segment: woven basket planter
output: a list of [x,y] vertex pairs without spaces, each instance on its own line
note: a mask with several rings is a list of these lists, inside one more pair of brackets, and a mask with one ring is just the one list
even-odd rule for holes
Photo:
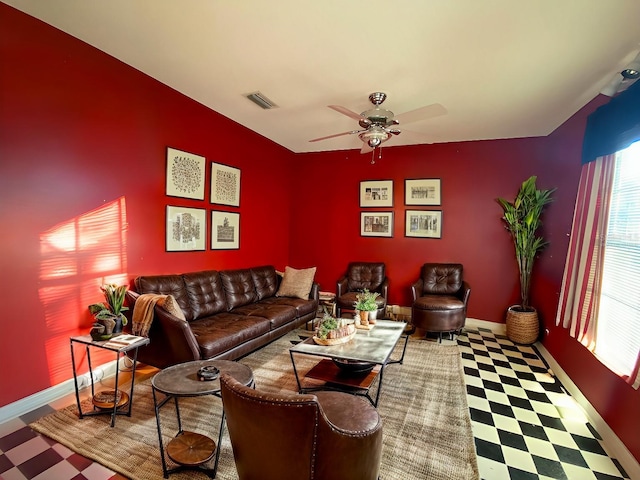
[[506,333],[508,338],[513,342],[519,344],[524,344],[528,345],[537,341],[539,334],[539,324],[537,311],[534,309],[530,312],[525,312],[517,311],[518,305],[513,305],[507,309],[506,324]]

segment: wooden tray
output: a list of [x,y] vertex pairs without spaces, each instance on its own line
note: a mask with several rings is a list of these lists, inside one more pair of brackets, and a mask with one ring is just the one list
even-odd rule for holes
[[356,329],[351,334],[343,337],[328,339],[322,339],[314,335],[313,339],[316,344],[326,346],[343,344],[348,342],[356,335]]
[[375,324],[368,323],[370,324],[366,325],[361,325],[360,323],[356,323],[355,326],[357,329],[368,330],[372,330],[375,326]]

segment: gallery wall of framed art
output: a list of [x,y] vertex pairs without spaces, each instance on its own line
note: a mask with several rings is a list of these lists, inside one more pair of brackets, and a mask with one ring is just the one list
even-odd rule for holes
[[[426,178],[422,179],[404,179],[404,204],[407,208],[404,213],[404,237],[439,239],[442,238],[442,209],[434,210],[427,207],[438,207],[442,205],[441,178]],[[382,208],[394,206],[394,189],[393,180],[366,180],[359,183],[359,207],[364,208],[377,207]],[[394,211],[360,211],[360,237],[393,237]]]
[[[165,194],[169,197],[181,198],[192,201],[187,205],[167,204],[165,216],[165,251],[172,252],[202,251],[207,249],[207,237],[210,250],[221,250],[240,249],[240,212],[235,211],[211,210],[194,206],[193,200],[205,202],[206,166],[206,157],[170,147],[166,148],[166,160],[167,164]],[[216,162],[211,162],[210,175],[209,203],[231,207],[240,207],[241,169]]]

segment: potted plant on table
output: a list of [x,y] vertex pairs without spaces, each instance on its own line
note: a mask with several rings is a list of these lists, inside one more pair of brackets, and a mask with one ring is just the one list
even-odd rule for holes
[[510,307],[507,311],[506,325],[508,338],[516,343],[529,344],[533,343],[538,339],[539,327],[537,312],[530,304],[530,284],[533,265],[537,254],[549,243],[535,233],[541,225],[541,216],[545,206],[553,201],[551,195],[556,189],[543,190],[537,189],[536,184],[537,176],[532,176],[523,182],[513,202],[500,198],[495,199],[503,209],[503,220],[513,239],[519,272],[521,303]]
[[120,333],[123,326],[127,325],[127,320],[123,312],[129,309],[124,304],[127,287],[124,285],[106,284],[100,287],[105,297],[106,303],[103,302],[89,305],[89,311],[93,314],[97,324],[105,327],[103,332],[100,335],[105,339],[114,333]]
[[376,299],[380,294],[376,292],[370,292],[366,287],[363,291],[356,294],[356,301],[353,305],[357,311],[360,318],[360,324],[363,325],[374,324],[376,320],[378,307],[377,304]]

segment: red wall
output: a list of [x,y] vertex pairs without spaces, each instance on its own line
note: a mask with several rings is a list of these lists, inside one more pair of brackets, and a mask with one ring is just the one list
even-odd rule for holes
[[[585,118],[603,99],[594,101],[547,138],[491,141],[383,148],[383,158],[370,165],[371,156],[352,151],[295,155],[97,50],[0,3],[0,220],[4,228],[0,240],[0,297],[4,314],[0,319],[0,407],[71,377],[68,336],[88,331],[91,321],[85,306],[101,299],[96,287],[104,280],[121,279],[128,282],[137,275],[275,264],[278,268],[318,266],[317,279],[325,290],[335,290],[335,282],[350,260],[384,260],[391,280],[391,303],[409,305],[409,287],[423,262],[462,262],[472,290],[468,316],[502,323],[506,307],[518,301],[518,277],[511,241],[501,222],[496,196],[513,197],[522,181],[535,173],[542,188],[558,187],[554,202],[545,213],[544,235],[551,242],[534,269],[532,299],[549,334],[543,342],[634,455],[640,460],[638,393],[608,371],[562,329],[555,328],[554,321],[580,168],[579,159]],[[242,170],[241,207],[228,210],[241,212],[241,250],[176,253],[164,252],[166,204],[212,209],[207,194],[204,202],[164,196],[167,145],[204,156],[209,160],[232,165]],[[442,190],[443,239],[404,238],[404,180],[408,178],[441,178]],[[359,181],[391,178],[394,182],[394,208],[394,238],[365,238],[359,236]],[[92,219],[110,206],[125,213],[119,224],[90,228]],[[96,232],[121,240],[118,251],[105,259],[97,253],[105,242]],[[94,236],[82,230],[88,225]]]
[[[69,335],[87,332],[91,322],[86,306],[102,299],[97,287],[105,280],[129,280],[140,274],[171,273],[211,268],[218,269],[270,264],[283,269],[289,256],[289,197],[291,153],[126,65],[53,28],[0,3],[0,222],[4,226],[0,241],[1,262],[0,293],[4,313],[0,317],[1,406],[71,378]],[[241,207],[216,207],[210,204],[208,188],[203,202],[165,196],[166,146],[202,155],[210,160],[241,168]],[[165,253],[165,208],[167,204],[201,208],[240,211],[240,250]],[[124,219],[118,224],[95,225],[103,208],[124,206]],[[115,250],[99,243],[115,237],[109,233],[114,228],[121,232],[122,244]]]

